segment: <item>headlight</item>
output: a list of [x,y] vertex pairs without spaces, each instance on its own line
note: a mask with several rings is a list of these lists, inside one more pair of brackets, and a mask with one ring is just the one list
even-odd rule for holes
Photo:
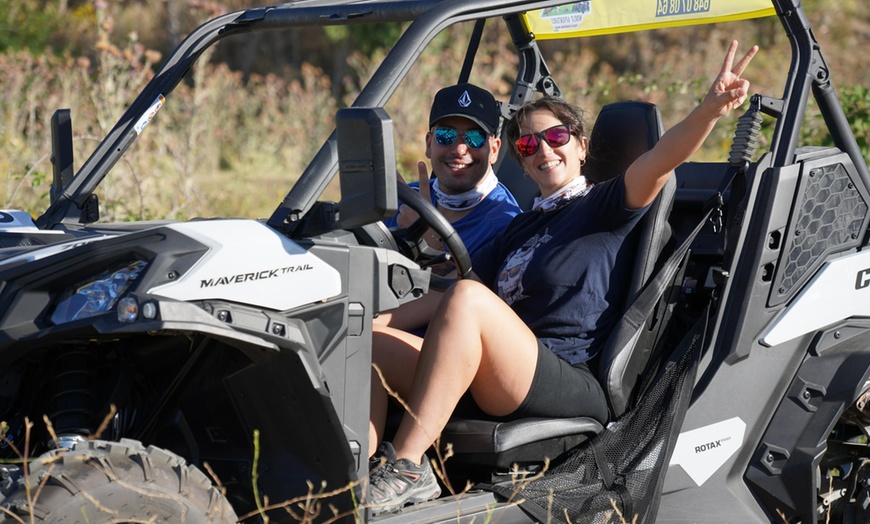
[[51,317],[51,321],[56,325],[76,320],[87,318],[109,311],[114,308],[118,300],[127,290],[148,264],[143,261],[135,261],[115,270],[108,270],[77,286],[74,290],[68,291],[57,305]]

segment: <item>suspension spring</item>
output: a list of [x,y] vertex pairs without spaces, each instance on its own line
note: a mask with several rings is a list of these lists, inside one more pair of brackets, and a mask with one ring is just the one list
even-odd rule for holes
[[736,166],[744,166],[750,163],[758,144],[758,139],[761,127],[762,117],[758,104],[753,103],[750,107],[744,114],[739,117],[729,156],[729,164]]
[[55,370],[54,379],[49,386],[52,392],[49,401],[47,415],[57,435],[62,438],[66,437],[87,436],[94,432],[93,423],[94,419],[93,400],[95,396],[93,390],[97,381],[95,370],[91,365],[92,351],[85,347],[64,348],[55,356],[53,368]]

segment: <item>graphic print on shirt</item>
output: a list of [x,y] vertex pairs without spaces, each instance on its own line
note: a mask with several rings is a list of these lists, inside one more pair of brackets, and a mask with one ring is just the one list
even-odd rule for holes
[[531,261],[534,257],[535,251],[538,247],[550,241],[553,237],[545,229],[543,233],[536,234],[508,256],[502,270],[498,276],[497,287],[499,296],[509,305],[525,297],[523,293],[522,278],[525,271]]

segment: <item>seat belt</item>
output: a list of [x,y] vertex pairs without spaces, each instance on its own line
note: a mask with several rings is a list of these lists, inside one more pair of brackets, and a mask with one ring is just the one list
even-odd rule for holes
[[729,158],[729,167],[716,193],[709,198],[704,206],[705,214],[694,229],[671,255],[656,275],[643,289],[623,316],[623,321],[637,330],[650,315],[658,302],[660,297],[670,285],[688,252],[692,243],[708,220],[712,221],[714,233],[719,233],[723,226],[724,194],[738,175],[745,175],[749,168],[751,158],[756,146],[761,124],[761,97],[754,95],[751,100],[750,108],[739,118]]

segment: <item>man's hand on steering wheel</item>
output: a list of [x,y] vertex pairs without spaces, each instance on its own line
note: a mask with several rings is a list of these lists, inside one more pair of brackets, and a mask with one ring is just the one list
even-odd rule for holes
[[[452,225],[431,203],[428,168],[424,162],[418,162],[419,192],[410,187],[399,177],[397,184],[398,198],[404,203],[400,207],[397,222],[402,229],[394,232],[394,236],[409,248],[413,259],[443,262],[448,262],[456,267],[458,278],[467,278],[471,273],[471,262],[467,250]],[[436,289],[449,286],[453,279],[438,281],[433,278],[431,286]]]
[[[418,169],[419,191],[420,196],[427,202],[431,202],[431,190],[429,184],[429,172],[425,162],[421,161],[417,164]],[[409,206],[401,203],[398,211],[397,222],[398,226],[402,228],[408,228],[421,217],[420,215]],[[444,251],[443,239],[433,230],[430,228],[422,237],[432,249],[440,252]],[[398,183],[404,183],[404,179],[397,173]]]

